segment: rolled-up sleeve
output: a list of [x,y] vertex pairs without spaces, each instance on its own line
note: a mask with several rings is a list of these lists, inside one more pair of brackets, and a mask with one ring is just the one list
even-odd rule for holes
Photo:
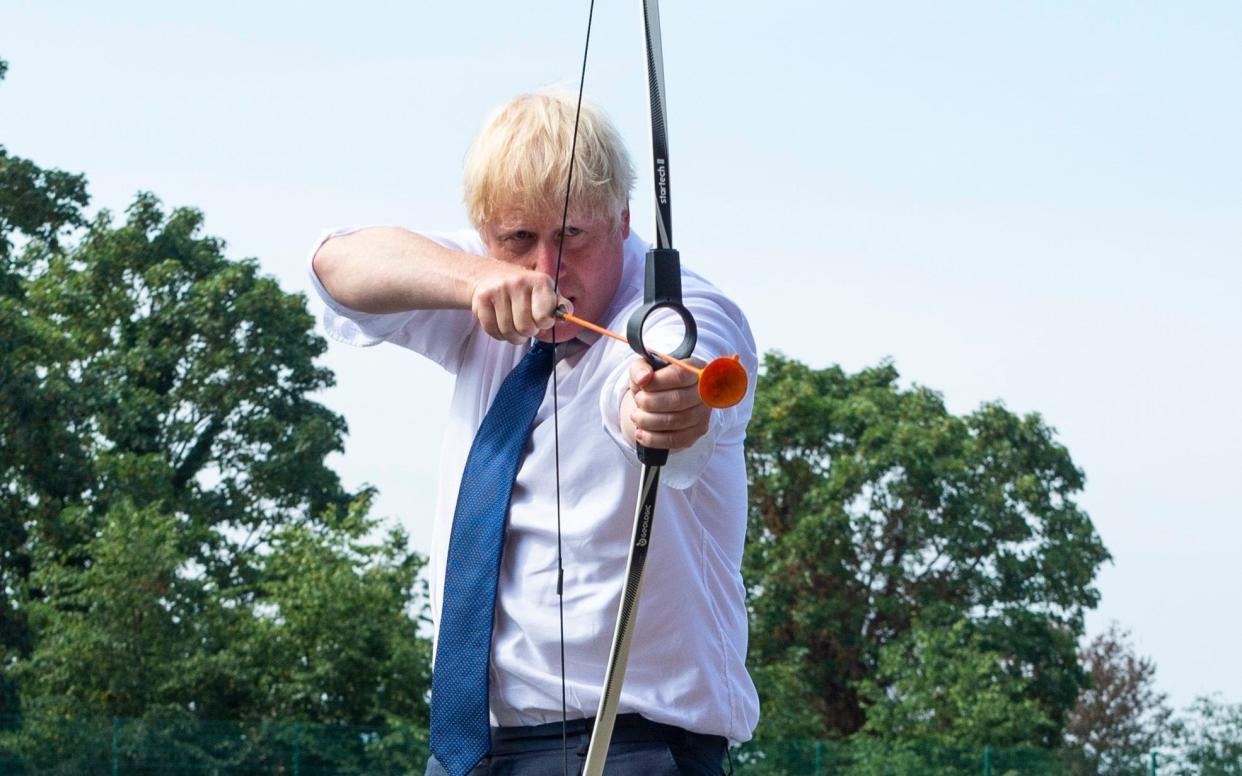
[[[458,372],[464,347],[474,328],[474,317],[468,310],[413,310],[388,313],[368,313],[352,309],[340,303],[326,289],[314,269],[314,258],[324,243],[333,238],[347,235],[370,227],[355,227],[323,230],[311,249],[306,262],[309,282],[324,304],[322,323],[326,336],[348,345],[367,347],[389,342],[425,355],[452,373]],[[447,247],[468,252],[480,252],[472,239],[473,232],[450,233],[418,233]]]

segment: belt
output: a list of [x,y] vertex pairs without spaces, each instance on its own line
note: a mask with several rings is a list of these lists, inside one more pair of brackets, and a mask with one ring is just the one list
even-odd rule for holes
[[[724,737],[694,733],[679,727],[651,721],[638,714],[631,713],[616,716],[611,743],[663,742],[697,748],[717,744],[723,748],[726,743]],[[493,754],[548,749],[560,749],[562,742],[562,722],[552,722],[533,726],[500,727],[491,729],[492,748]],[[580,755],[584,755],[594,724],[594,718],[579,718],[566,721],[564,725],[565,740],[571,746],[578,745]]]

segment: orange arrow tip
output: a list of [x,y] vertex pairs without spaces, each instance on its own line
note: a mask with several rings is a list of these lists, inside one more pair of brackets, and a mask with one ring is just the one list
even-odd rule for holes
[[740,356],[736,354],[731,357],[716,358],[701,370],[699,378],[699,394],[706,404],[715,408],[725,408],[733,406],[740,402],[746,394],[748,383],[747,373],[740,363]]

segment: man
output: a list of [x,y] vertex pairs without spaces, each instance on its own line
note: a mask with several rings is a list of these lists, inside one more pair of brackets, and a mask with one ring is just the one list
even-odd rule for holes
[[[480,131],[465,162],[465,199],[475,230],[424,235],[390,227],[330,231],[311,251],[311,279],[326,305],[324,327],[337,340],[362,346],[389,341],[431,358],[457,377],[443,451],[429,572],[437,632],[430,773],[561,773],[563,690],[572,770],[577,772],[599,699],[624,576],[640,469],[634,443],[669,450],[640,607],[608,765],[610,773],[720,773],[726,741],[747,741],[758,719],[758,699],[745,667],[747,623],[740,569],[746,517],[746,484],[742,450],[753,394],[733,408],[712,411],[698,398],[694,376],[670,367],[654,370],[625,346],[555,319],[557,305],[617,331],[642,300],[645,243],[631,231],[628,202],[635,173],[614,127],[591,105],[582,106],[566,227],[561,229],[576,107],[572,94],[548,91],[518,97],[495,112]],[[496,454],[475,453],[483,438],[508,432],[487,413],[512,397],[507,385],[545,346],[557,343],[552,385],[534,384],[535,402],[521,424],[515,475],[494,476],[481,488],[473,483],[481,467],[494,466]],[[697,359],[739,354],[750,375],[758,365],[745,316],[721,292],[688,270],[683,275],[683,297],[698,326]],[[502,492],[497,569],[478,600],[463,592],[492,555],[466,527],[470,506]],[[478,686],[482,699],[483,749],[466,752],[468,697]],[[674,317],[653,323],[647,344],[680,342],[680,323]],[[485,651],[477,686],[459,654],[473,645]],[[557,590],[563,552],[563,645]]]

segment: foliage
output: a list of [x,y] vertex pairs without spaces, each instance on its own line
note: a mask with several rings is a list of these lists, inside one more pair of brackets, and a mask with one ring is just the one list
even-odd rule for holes
[[427,602],[418,578],[423,562],[398,531],[385,532],[369,514],[372,492],[347,492],[325,459],[343,448],[344,421],[310,397],[332,384],[332,374],[314,362],[326,349],[301,296],[286,294],[250,260],[228,260],[222,240],[201,236],[202,214],[188,208],[165,211],[153,196],[140,193],[119,225],[106,210],[87,220],[84,179],[6,155],[0,151],[0,491],[0,713],[23,712],[23,730],[8,734],[9,744],[50,759],[72,745],[66,714],[170,720],[185,727],[212,718],[258,722],[274,718],[381,726],[413,741],[426,723],[430,644],[420,634]]
[[1155,689],[1155,664],[1150,658],[1137,655],[1126,631],[1114,622],[1107,631],[1097,636],[1079,655],[1091,676],[1091,684],[1079,698],[1066,726],[1066,742],[1081,749],[1094,764],[1093,772],[1103,774],[1146,774],[1146,758],[1163,744],[1170,711],[1166,703],[1166,696]]
[[423,727],[428,719],[424,699],[429,661],[426,640],[418,638],[417,623],[405,614],[422,563],[404,549],[406,538],[396,532],[380,545],[362,541],[375,523],[361,518],[367,506],[365,499],[356,506],[357,521],[344,528],[313,532],[297,525],[279,533],[273,544],[257,606],[245,606],[240,591],[217,591],[203,577],[188,574],[178,547],[176,520],[153,509],[137,510],[124,503],[114,508],[100,536],[86,548],[93,561],[87,569],[41,562],[34,578],[46,595],[29,607],[38,640],[32,657],[13,670],[24,694],[28,726],[13,746],[32,762],[74,762],[84,755],[77,737],[83,729],[42,722],[85,714],[116,715],[165,720],[148,733],[190,749],[201,717],[264,718]]
[[[749,430],[747,462],[752,494],[745,570],[751,610],[751,665],[760,667],[761,697],[799,698],[796,707],[823,721],[820,737],[841,737],[861,729],[867,720],[862,681],[876,674],[884,647],[906,637],[921,614],[934,612],[938,621],[969,620],[978,651],[999,656],[999,664],[1048,722],[1035,743],[1052,745],[1085,680],[1075,654],[1084,609],[1097,604],[1093,578],[1108,556],[1091,523],[1072,498],[1083,486],[1083,475],[1038,415],[1016,416],[998,404],[986,404],[964,418],[950,414],[937,394],[923,387],[898,388],[896,370],[887,363],[850,375],[836,367],[816,371],[778,354],[768,354],[759,383],[754,419]],[[778,726],[763,721],[760,737],[785,738]]]
[[860,692],[866,702],[867,720],[860,733],[885,741],[918,742],[942,747],[979,748],[990,745],[1013,746],[1046,738],[1051,724],[1030,693],[1024,679],[1007,671],[1003,656],[986,648],[983,638],[966,619],[948,625],[919,619],[906,634],[882,647],[875,675],[864,680]]
[[[83,176],[38,167],[34,162],[12,155],[0,145],[0,389],[0,713],[16,707],[16,689],[5,674],[14,660],[29,653],[31,644],[25,616],[14,600],[30,571],[30,560],[25,550],[30,516],[55,514],[58,493],[83,462],[72,454],[74,435],[69,407],[74,403],[73,386],[47,373],[43,360],[54,356],[58,340],[48,323],[30,315],[26,305],[26,260],[15,252],[16,242],[34,240],[54,248],[69,230],[85,223],[80,210],[87,204],[86,185]],[[0,81],[8,65],[0,59]]]
[[1242,776],[1242,704],[1227,704],[1214,695],[1197,698],[1191,707],[1172,724],[1172,736],[1176,755],[1170,772],[1178,776]]

